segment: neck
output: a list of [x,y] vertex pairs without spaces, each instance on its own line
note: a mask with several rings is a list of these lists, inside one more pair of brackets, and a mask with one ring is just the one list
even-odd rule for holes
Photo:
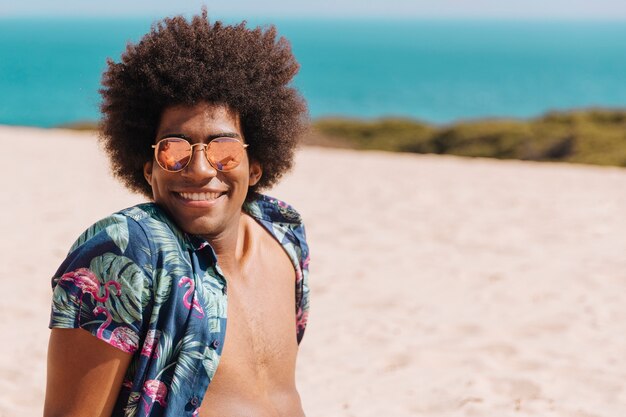
[[245,260],[249,241],[246,222],[246,217],[243,213],[238,216],[237,224],[218,236],[205,237],[213,249],[216,255],[218,263],[225,275],[229,278],[239,276],[241,271],[242,265]]

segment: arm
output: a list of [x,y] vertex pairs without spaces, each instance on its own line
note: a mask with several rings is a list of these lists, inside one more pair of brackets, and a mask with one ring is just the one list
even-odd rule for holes
[[52,309],[49,327],[52,329],[48,348],[48,368],[46,396],[44,410],[45,417],[110,416],[121,389],[123,381],[139,342],[140,337],[145,331],[145,326],[143,306],[150,304],[151,290],[151,279],[139,265],[150,265],[151,257],[146,234],[135,221],[129,221],[124,215],[113,215],[95,224],[80,236],[55,274],[53,280]]
[[114,406],[126,371],[133,356],[102,341],[83,329],[52,329],[48,349],[47,383],[44,410],[44,417],[51,417],[62,416],[66,417],[83,416],[110,416]]

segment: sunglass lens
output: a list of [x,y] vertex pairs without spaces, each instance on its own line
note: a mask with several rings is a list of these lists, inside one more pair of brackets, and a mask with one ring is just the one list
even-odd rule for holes
[[191,156],[191,146],[186,140],[180,139],[164,139],[158,143],[156,151],[156,157],[159,164],[163,169],[170,171],[180,171],[187,165]]
[[235,139],[226,139],[216,139],[210,142],[207,152],[207,156],[211,164],[217,169],[221,171],[229,171],[237,167],[243,158],[243,147],[239,141]]

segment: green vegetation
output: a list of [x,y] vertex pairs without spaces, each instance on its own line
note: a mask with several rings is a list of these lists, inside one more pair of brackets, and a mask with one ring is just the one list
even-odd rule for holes
[[536,119],[526,120],[501,119],[468,121],[446,126],[437,126],[413,120],[392,118],[373,120],[338,119],[321,119],[314,122],[313,132],[308,139],[309,144],[346,147],[357,149],[374,149],[392,151],[457,155],[464,156],[543,161],[561,161],[605,165],[626,166],[626,110],[608,110],[594,109],[565,112],[552,112]]
[[[526,120],[502,119],[465,121],[445,126],[438,126],[411,119],[393,118],[366,120],[339,118],[327,118],[314,121],[312,132],[305,138],[307,144],[358,149],[457,155],[462,156],[543,161],[558,161],[626,167],[626,110],[593,109],[564,112],[551,112],[535,119]],[[82,130],[97,130],[97,123],[81,122],[59,127]]]

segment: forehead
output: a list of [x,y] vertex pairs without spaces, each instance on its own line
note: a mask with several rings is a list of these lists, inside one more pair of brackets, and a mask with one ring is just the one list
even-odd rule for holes
[[238,113],[226,105],[202,102],[194,105],[178,105],[165,108],[161,116],[157,133],[157,137],[166,134],[179,134],[183,133],[192,136],[205,136],[220,133],[235,133],[242,137],[240,118]]

